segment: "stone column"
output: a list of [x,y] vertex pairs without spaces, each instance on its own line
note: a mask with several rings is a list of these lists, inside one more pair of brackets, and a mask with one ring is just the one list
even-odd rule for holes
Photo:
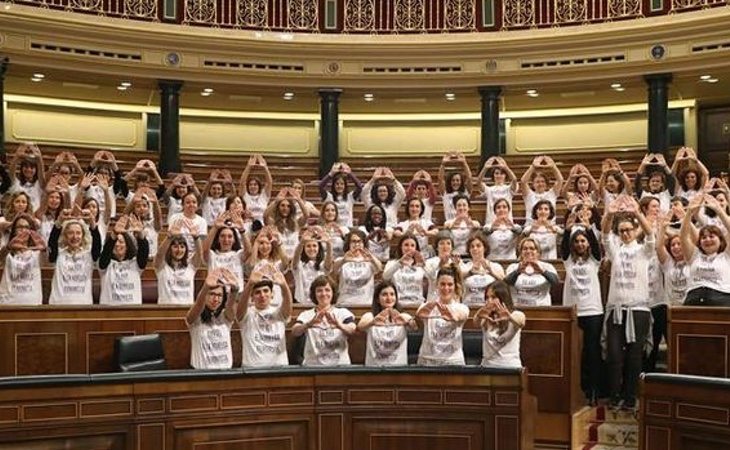
[[5,150],[5,145],[4,110],[4,80],[5,74],[9,65],[9,59],[6,57],[2,57],[0,60],[0,160],[5,161],[6,157]]
[[499,137],[499,105],[502,88],[498,86],[483,86],[478,89],[481,99],[481,161],[479,170],[487,159],[493,156],[497,156],[500,154]]
[[339,122],[338,115],[339,97],[342,93],[342,89],[319,89],[320,101],[320,112],[321,116],[319,153],[320,159],[319,170],[320,178],[323,178],[329,171],[331,167],[339,158]]
[[648,137],[648,152],[666,154],[669,142],[668,127],[668,86],[672,79],[672,74],[653,74],[644,77],[648,87]]
[[159,80],[158,84],[160,92],[160,139],[159,166],[160,176],[165,177],[169,172],[181,173],[181,166],[179,150],[180,145],[179,126],[179,94],[180,90],[183,85],[183,81],[171,80]]

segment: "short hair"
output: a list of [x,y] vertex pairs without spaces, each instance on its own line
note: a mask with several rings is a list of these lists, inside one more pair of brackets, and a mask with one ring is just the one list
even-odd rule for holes
[[699,229],[697,242],[696,244],[698,249],[704,254],[704,250],[700,247],[700,241],[705,235],[710,234],[714,235],[718,237],[720,241],[720,245],[718,250],[718,254],[724,252],[727,246],[727,241],[722,230],[718,226],[714,225],[706,225]]
[[435,238],[434,242],[435,246],[438,246],[438,243],[443,240],[447,240],[451,242],[453,248],[454,242],[453,234],[450,230],[446,229],[442,229],[442,230],[438,232]]
[[458,175],[461,179],[461,185],[457,191],[457,192],[462,193],[466,192],[466,187],[464,181],[464,175],[458,171],[454,171],[449,173],[446,177],[445,190],[446,188],[447,193],[452,193],[453,191],[451,186],[453,178]]
[[202,323],[209,323],[213,317],[218,317],[223,311],[227,303],[228,298],[228,294],[227,290],[222,286],[216,286],[209,289],[208,294],[215,289],[222,289],[222,300],[219,306],[215,311],[211,311],[206,305],[201,312],[200,319]]
[[520,239],[520,240],[517,245],[517,251],[520,257],[524,246],[526,242],[531,242],[535,245],[538,255],[541,256],[541,247],[537,240],[532,237],[527,236]]
[[252,285],[251,291],[252,293],[258,289],[265,287],[267,287],[271,290],[273,290],[273,285],[274,287],[273,281],[269,279],[263,279],[256,282]]
[[315,278],[310,286],[309,295],[310,301],[316,305],[318,304],[316,297],[316,288],[325,286],[329,285],[332,290],[332,305],[336,304],[338,296],[338,289],[336,285],[333,280],[329,277],[325,275],[321,275]]
[[389,205],[393,203],[395,196],[395,191],[392,185],[383,182],[375,183],[370,192],[371,196],[371,200],[373,204],[380,204],[381,202],[378,196],[377,192],[381,186],[385,186],[387,188],[388,194],[386,198],[382,203]]
[[508,211],[511,211],[512,207],[509,201],[505,198],[500,198],[495,201],[492,207],[494,213],[495,211],[496,213],[496,208],[499,204],[504,203],[507,205],[508,209]]
[[462,297],[463,293],[463,288],[461,272],[459,268],[453,263],[439,269],[437,275],[436,280],[443,276],[450,276],[454,279],[455,287],[455,291],[458,297]]
[[487,239],[483,232],[479,231],[474,231],[469,237],[466,243],[466,248],[468,252],[473,241],[479,240],[483,244],[484,248],[484,258],[486,259],[490,251],[490,247]]
[[640,208],[643,213],[646,213],[650,204],[652,201],[656,201],[660,204],[661,204],[660,200],[658,197],[649,195],[643,197],[639,200],[639,204]]

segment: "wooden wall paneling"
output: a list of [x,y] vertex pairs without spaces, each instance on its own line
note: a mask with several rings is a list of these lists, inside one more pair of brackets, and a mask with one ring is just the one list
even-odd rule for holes
[[692,375],[712,376],[726,378],[730,377],[730,329],[727,325],[730,321],[730,308],[676,307],[671,307],[668,312],[669,368],[670,372]]
[[654,375],[649,374],[641,380],[640,436],[641,450],[714,450],[727,449],[730,442],[730,385],[715,382],[710,379]]
[[119,320],[98,320],[94,318],[78,321],[78,333],[83,342],[77,351],[83,352],[84,365],[81,371],[74,373],[108,373],[116,371],[114,348],[116,338],[120,337],[144,334],[144,321],[131,318]]

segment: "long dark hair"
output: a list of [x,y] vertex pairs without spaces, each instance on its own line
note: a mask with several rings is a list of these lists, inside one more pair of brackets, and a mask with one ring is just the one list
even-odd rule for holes
[[451,186],[453,178],[458,175],[461,179],[461,185],[458,189],[457,192],[461,193],[465,193],[466,187],[464,181],[464,176],[461,172],[455,171],[447,174],[446,178],[445,189],[448,194],[454,192]]
[[[168,266],[173,267],[177,264],[183,268],[187,267],[188,261],[189,252],[190,250],[187,244],[185,237],[181,236],[171,236],[167,251],[165,256],[165,260]],[[185,253],[182,259],[177,262],[173,261],[172,256],[172,246],[175,244],[183,244],[185,247]]]
[[[323,263],[325,256],[325,252],[324,247],[321,241],[315,241],[318,245],[318,250],[317,254],[314,259],[315,263],[315,270],[320,270],[321,264]],[[305,240],[302,244],[302,250],[300,256],[300,262],[306,263],[310,261],[310,259],[303,247],[307,245]]]
[[[125,254],[122,261],[126,261],[135,258],[137,254],[137,247],[136,243],[134,239],[129,233],[125,232],[121,234],[125,242],[126,250]],[[112,258],[118,261],[115,256],[112,251]],[[114,240],[116,244],[117,237],[115,237]]]
[[382,291],[388,287],[393,288],[396,297],[396,301],[394,307],[397,311],[399,309],[398,298],[398,291],[395,285],[392,281],[382,281],[375,287],[374,292],[371,309],[373,316],[375,316],[380,313],[383,309],[379,301],[379,297]]
[[[341,173],[337,173],[332,177],[330,191],[331,195],[334,200],[342,200],[346,199],[349,193],[349,188],[348,179],[347,175]],[[342,194],[338,194],[335,190],[335,182],[339,180],[343,180],[344,184],[344,189]]]
[[[488,292],[491,290],[495,297],[511,312],[515,309],[509,285],[505,282],[501,280],[496,280],[488,285],[485,291],[485,299]],[[497,326],[500,335],[507,331],[509,323],[505,321],[506,322],[500,322]]]

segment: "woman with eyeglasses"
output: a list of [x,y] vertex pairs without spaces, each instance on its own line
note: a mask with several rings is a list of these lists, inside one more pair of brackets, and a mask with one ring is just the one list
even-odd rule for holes
[[338,274],[339,280],[339,303],[344,306],[367,306],[372,303],[375,275],[382,270],[382,265],[379,259],[365,247],[366,236],[364,232],[354,228],[345,238],[344,251],[344,256],[336,261],[334,267],[334,272]]
[[[651,317],[649,299],[649,264],[655,253],[655,237],[651,226],[642,212],[636,200],[628,196],[622,196],[607,207],[607,213],[602,228],[602,237],[607,259],[611,262],[611,273],[604,326],[606,335],[608,380],[612,407],[619,408],[623,406],[633,409],[636,405],[636,395],[639,376],[642,370],[642,355],[649,332]],[[642,231],[644,235],[643,241],[637,240]]]

